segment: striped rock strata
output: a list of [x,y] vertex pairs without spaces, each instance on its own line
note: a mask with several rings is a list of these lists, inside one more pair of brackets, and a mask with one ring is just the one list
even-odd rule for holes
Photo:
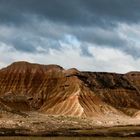
[[127,116],[138,116],[140,108],[140,72],[132,72],[125,74],[108,73],[100,72],[81,72],[74,68],[72,69],[66,70],[61,67],[57,65],[47,65],[33,64],[26,62],[16,62],[7,67],[0,70],[0,109],[12,110],[19,111],[36,111],[47,114],[56,115],[72,116],[83,117],[93,117],[116,116]]

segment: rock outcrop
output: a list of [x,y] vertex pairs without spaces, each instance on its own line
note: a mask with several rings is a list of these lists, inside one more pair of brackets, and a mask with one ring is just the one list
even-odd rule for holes
[[8,108],[18,111],[35,111],[51,115],[77,116],[80,117],[101,117],[108,116],[106,117],[119,116],[138,116],[140,108],[140,72],[132,72],[125,74],[108,73],[98,72],[81,72],[76,69],[72,69],[66,70],[61,67],[57,65],[47,65],[33,64],[26,62],[16,62],[7,67],[0,70],[0,109],[4,105]]

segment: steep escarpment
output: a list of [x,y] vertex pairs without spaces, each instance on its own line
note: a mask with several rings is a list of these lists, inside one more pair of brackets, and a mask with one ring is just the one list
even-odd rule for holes
[[81,72],[74,68],[66,70],[61,67],[57,65],[45,65],[33,64],[26,62],[16,62],[7,67],[0,70],[0,102],[10,108],[17,111],[35,111],[51,115],[77,116],[80,117],[91,117],[114,116],[123,116],[127,115],[132,116],[136,114],[140,109],[140,100],[139,85],[140,81],[139,78],[140,74],[135,72],[131,73],[123,74],[109,73],[85,72]]

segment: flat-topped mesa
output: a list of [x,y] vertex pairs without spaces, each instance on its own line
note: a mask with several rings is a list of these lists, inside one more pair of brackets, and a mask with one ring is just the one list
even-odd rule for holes
[[[57,65],[46,65],[34,64],[22,61],[20,62],[16,62],[1,70],[0,71],[0,88],[1,86],[0,94],[3,94],[9,92],[14,92],[19,93],[17,94],[23,93],[31,95],[33,94],[37,94],[38,91],[37,90],[43,83],[45,79],[53,76],[54,78],[54,75],[59,75],[56,73],[61,73],[62,70],[64,70],[63,68]],[[43,91],[43,86],[41,90],[40,88],[40,92]]]
[[59,71],[64,69],[58,65],[52,65],[54,64],[50,65],[43,65],[39,64],[31,63],[24,61],[18,61],[20,62],[15,62],[10,65],[7,67],[1,70],[1,72],[8,71],[14,73],[23,73],[27,72],[36,73],[34,72],[47,73],[45,72],[50,70],[51,71],[55,70],[53,71]]

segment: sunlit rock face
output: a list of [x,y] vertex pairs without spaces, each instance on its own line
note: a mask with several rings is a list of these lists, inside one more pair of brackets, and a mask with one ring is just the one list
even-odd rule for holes
[[140,72],[131,72],[126,74],[122,74],[98,72],[81,72],[74,68],[66,70],[61,67],[57,65],[47,65],[33,64],[26,62],[16,62],[7,67],[0,70],[0,107],[2,108],[20,111],[36,111],[47,114],[54,115],[76,116],[79,117],[91,117],[112,116],[116,116],[120,115],[125,116],[136,116],[140,109]]

